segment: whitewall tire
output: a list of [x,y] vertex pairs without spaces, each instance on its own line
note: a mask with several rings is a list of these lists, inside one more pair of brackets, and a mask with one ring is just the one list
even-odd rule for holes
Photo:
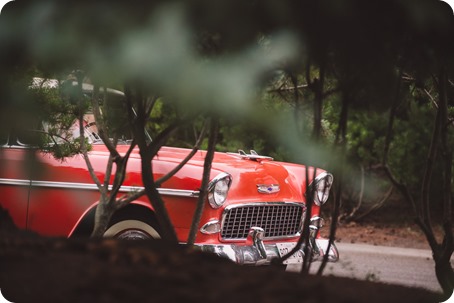
[[159,239],[162,238],[161,237],[155,228],[146,223],[142,221],[136,220],[124,220],[114,224],[108,228],[104,234],[104,237],[110,237],[119,239],[132,240]]

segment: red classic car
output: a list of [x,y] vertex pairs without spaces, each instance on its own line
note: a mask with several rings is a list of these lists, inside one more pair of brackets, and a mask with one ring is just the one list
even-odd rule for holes
[[[238,263],[252,265],[269,264],[272,259],[283,255],[296,245],[301,233],[306,213],[306,200],[313,201],[311,209],[311,237],[309,244],[313,252],[313,262],[328,254],[330,261],[337,261],[338,253],[334,243],[327,249],[328,240],[318,237],[318,229],[322,220],[319,216],[320,206],[326,202],[333,179],[332,175],[321,169],[315,169],[315,178],[306,183],[306,175],[313,177],[315,168],[295,164],[279,162],[251,151],[250,155],[241,151],[237,153],[215,153],[212,166],[208,197],[205,205],[195,244],[205,251],[212,252]],[[100,194],[90,175],[82,156],[76,155],[62,161],[27,144],[26,140],[12,130],[0,134],[0,206],[7,210],[18,227],[34,231],[43,235],[72,237],[84,235],[88,236],[93,228],[94,213]],[[200,150],[178,173],[159,188],[179,240],[183,243],[187,240],[200,188],[205,152]],[[115,213],[105,235],[120,238],[159,238],[159,228],[153,209],[145,195]],[[163,147],[153,161],[153,169],[156,179],[166,174],[186,157],[190,150],[181,148]],[[126,178],[120,192],[127,193],[143,189],[139,154],[136,149],[129,159]],[[109,154],[105,146],[97,140],[93,129],[87,129],[87,135],[92,137],[92,148],[89,154],[95,173],[102,179]],[[299,251],[286,261],[287,265],[302,262],[303,246]],[[118,146],[120,152],[125,152],[129,145]],[[307,199],[306,194],[310,192],[314,194],[313,199]],[[30,162],[32,153],[36,161]],[[308,191],[307,184],[314,190]]]

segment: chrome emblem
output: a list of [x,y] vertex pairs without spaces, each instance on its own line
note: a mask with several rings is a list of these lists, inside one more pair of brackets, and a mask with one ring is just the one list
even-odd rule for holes
[[280,187],[279,184],[268,184],[270,185],[264,184],[257,184],[257,188],[259,193],[269,194],[276,193],[280,191]]

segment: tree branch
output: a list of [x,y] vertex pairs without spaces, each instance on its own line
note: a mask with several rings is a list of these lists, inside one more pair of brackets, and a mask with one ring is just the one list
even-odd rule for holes
[[155,181],[157,187],[160,187],[163,183],[169,179],[179,171],[183,166],[187,164],[187,163],[195,154],[198,151],[203,138],[205,135],[205,125],[204,125],[200,135],[199,136],[194,146],[189,154],[173,169],[164,176]]

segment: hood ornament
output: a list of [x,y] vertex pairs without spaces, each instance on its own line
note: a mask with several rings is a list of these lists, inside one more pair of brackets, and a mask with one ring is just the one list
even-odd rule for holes
[[257,184],[257,189],[259,193],[268,194],[276,193],[280,191],[280,185],[278,184]]
[[264,160],[267,160],[272,161],[273,159],[272,157],[259,155],[256,151],[252,150],[251,149],[250,154],[248,154],[242,150],[238,150],[238,153],[226,153],[232,155],[237,156],[243,159],[250,160],[254,161],[261,162]]

